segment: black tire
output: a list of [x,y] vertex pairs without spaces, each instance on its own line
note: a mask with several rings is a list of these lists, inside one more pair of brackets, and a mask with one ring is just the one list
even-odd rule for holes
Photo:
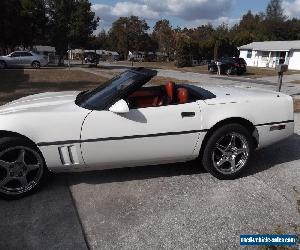
[[215,72],[215,71],[211,66],[208,70],[210,74],[214,74]]
[[5,61],[0,61],[0,69],[5,69],[7,66]]
[[41,67],[40,62],[36,61],[33,61],[31,65],[33,68],[38,69]]
[[232,68],[228,68],[226,71],[226,73],[228,76],[232,74]]
[[[208,140],[203,152],[202,159],[202,163],[205,169],[214,176],[220,179],[234,179],[240,176],[247,167],[250,158],[253,151],[254,147],[253,139],[248,130],[244,127],[238,124],[227,124],[215,130]],[[236,142],[235,147],[229,148],[230,143],[229,141],[232,137],[236,136]],[[235,171],[231,171],[233,165],[237,165]],[[226,150],[227,140],[229,144]],[[218,165],[220,163],[224,161],[219,167]],[[224,152],[218,149],[221,148]],[[239,148],[237,147],[242,146]],[[238,154],[236,153],[241,152]]]
[[8,199],[14,199],[23,197],[32,193],[39,189],[44,181],[48,173],[44,159],[38,148],[32,143],[24,139],[16,137],[6,137],[0,139],[0,197]]

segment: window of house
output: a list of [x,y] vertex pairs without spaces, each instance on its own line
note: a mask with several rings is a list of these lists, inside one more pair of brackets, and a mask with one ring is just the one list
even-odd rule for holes
[[267,51],[263,51],[262,54],[262,60],[265,61],[269,60],[269,53],[271,53]]
[[247,53],[247,58],[252,58],[252,50],[248,50]]

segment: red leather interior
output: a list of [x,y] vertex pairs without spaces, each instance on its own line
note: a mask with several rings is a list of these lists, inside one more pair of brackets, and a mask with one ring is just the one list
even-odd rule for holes
[[177,104],[181,104],[189,102],[189,94],[187,89],[182,87],[176,90],[176,86],[174,82],[168,82],[163,86],[149,87],[143,88],[135,92],[129,96],[127,100],[129,104],[130,108],[138,108],[155,107],[164,105]]
[[169,99],[168,105],[169,104],[175,102],[175,83],[171,81],[169,81],[169,82],[165,84],[165,90],[167,95]]
[[178,103],[183,104],[188,102],[189,100],[189,94],[187,90],[188,89],[182,88],[178,88],[177,91],[177,95]]
[[163,96],[161,92],[158,90],[150,89],[152,90],[140,90],[135,92],[129,97],[129,101],[132,107],[139,108],[149,107],[158,106],[162,105]]

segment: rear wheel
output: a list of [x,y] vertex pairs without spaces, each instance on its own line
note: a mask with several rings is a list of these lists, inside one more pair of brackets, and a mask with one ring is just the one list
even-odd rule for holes
[[6,68],[6,64],[5,61],[0,61],[0,69],[5,69]]
[[248,130],[242,126],[238,124],[228,124],[221,127],[216,130],[208,140],[203,154],[202,161],[204,168],[210,173],[214,176],[220,179],[233,179],[238,177],[244,170],[247,167],[249,159],[253,150],[253,140]]
[[46,171],[44,160],[37,148],[35,146],[23,139],[12,137],[8,137],[0,139],[0,195],[6,198],[16,198],[24,196],[34,191],[39,187],[47,172]]
[[237,75],[243,75],[245,72],[246,74],[245,70],[238,70],[237,73]]
[[40,62],[36,61],[35,61],[33,62],[32,63],[32,67],[37,69],[41,67]]

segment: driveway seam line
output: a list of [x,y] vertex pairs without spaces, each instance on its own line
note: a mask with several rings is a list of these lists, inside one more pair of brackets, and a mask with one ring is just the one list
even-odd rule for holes
[[67,177],[66,179],[66,184],[68,189],[72,204],[74,208],[76,216],[78,220],[80,227],[85,243],[86,246],[88,250],[92,249],[91,248],[88,241],[86,232],[85,231],[80,217],[79,214],[76,204],[76,202],[70,188],[69,182]]

